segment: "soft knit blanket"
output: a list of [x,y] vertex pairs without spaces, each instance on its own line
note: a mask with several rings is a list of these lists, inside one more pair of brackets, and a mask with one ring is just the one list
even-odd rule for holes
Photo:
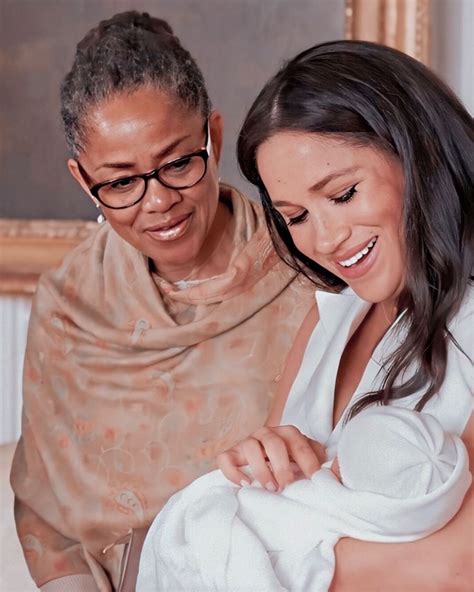
[[[361,439],[371,443],[371,433],[378,438],[377,430],[366,432],[370,424],[382,426],[388,437],[375,448],[382,453],[375,458],[370,452],[375,446],[366,447],[368,457],[359,446],[360,463],[369,462],[366,471],[348,470],[348,456],[355,465],[354,447],[342,441],[340,463],[343,482],[347,471],[351,486],[343,485],[328,467],[320,469],[311,478],[297,481],[280,493],[273,493],[254,485],[241,488],[230,483],[218,470],[203,476],[171,499],[153,523],[142,551],[137,592],[177,591],[283,591],[322,592],[328,590],[334,573],[335,561],[334,546],[344,536],[374,542],[408,542],[424,537],[444,526],[457,512],[471,482],[466,449],[458,437],[444,433],[438,421],[431,416],[401,409],[383,408],[383,411],[362,414],[349,423],[348,440]],[[372,474],[380,461],[392,457],[394,462],[381,467],[384,494],[359,489],[366,485],[371,488]],[[390,493],[385,477],[392,470],[395,498]],[[389,428],[383,422],[391,421]]]

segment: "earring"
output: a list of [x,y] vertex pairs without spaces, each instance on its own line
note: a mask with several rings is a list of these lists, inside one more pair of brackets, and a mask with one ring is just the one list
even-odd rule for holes
[[105,216],[101,213],[100,213],[97,218],[97,223],[101,224],[105,222]]

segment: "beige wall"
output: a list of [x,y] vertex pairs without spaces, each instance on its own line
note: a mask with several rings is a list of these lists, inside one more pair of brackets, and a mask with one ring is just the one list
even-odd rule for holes
[[432,54],[432,66],[443,79],[455,90],[470,112],[474,115],[474,0],[433,0]]

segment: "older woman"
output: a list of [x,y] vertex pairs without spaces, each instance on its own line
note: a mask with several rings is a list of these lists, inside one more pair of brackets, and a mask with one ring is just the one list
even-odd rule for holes
[[68,161],[69,171],[103,213],[107,222],[89,239],[68,256],[59,269],[41,278],[31,319],[25,365],[23,434],[16,452],[12,472],[18,532],[32,576],[41,590],[112,590],[118,587],[122,547],[113,545],[131,528],[147,525],[172,493],[211,468],[216,454],[254,430],[264,422],[290,345],[312,299],[273,252],[261,210],[231,187],[219,186],[217,169],[222,141],[221,116],[212,109],[199,68],[164,21],[130,11],[98,24],[79,44],[73,66],[62,86],[62,115],[72,158]]

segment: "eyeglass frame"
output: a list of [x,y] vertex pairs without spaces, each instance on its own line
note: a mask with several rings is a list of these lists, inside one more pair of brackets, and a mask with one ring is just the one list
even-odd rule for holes
[[[209,119],[206,119],[206,135],[205,146],[194,152],[184,155],[165,163],[149,172],[145,173],[126,176],[98,183],[88,188],[93,197],[99,201],[101,205],[109,209],[119,210],[132,207],[141,201],[146,194],[148,187],[148,181],[153,178],[165,187],[178,190],[191,188],[196,185],[203,179],[207,172],[208,160],[209,159],[212,145],[210,132]],[[180,161],[194,157],[195,156],[200,156],[204,162],[204,170],[202,176],[194,183],[182,186],[173,186],[163,181],[159,176],[159,172],[163,169]],[[116,182],[126,180],[139,178],[144,180],[144,190],[141,196],[131,204],[122,206],[110,206],[101,199],[99,195],[99,190],[103,187]],[[88,179],[90,179],[88,174],[78,160],[77,163],[82,174]]]

